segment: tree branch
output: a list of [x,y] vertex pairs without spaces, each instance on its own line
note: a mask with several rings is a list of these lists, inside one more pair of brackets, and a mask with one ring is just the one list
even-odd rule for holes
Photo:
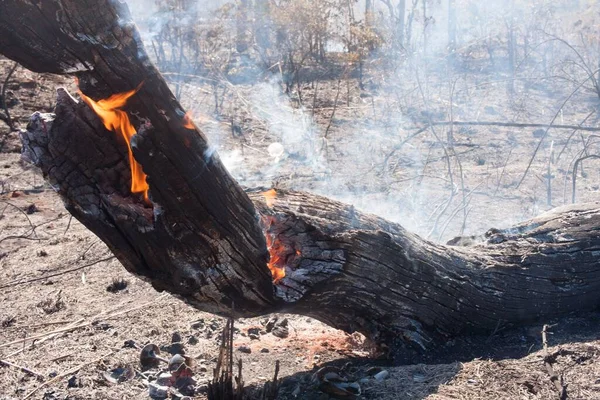
[[570,129],[595,132],[600,132],[600,127],[572,125],[566,125],[562,124],[558,125],[535,123],[516,123],[512,122],[486,121],[432,121],[427,123],[427,126],[433,125],[434,126],[491,126],[508,127],[525,128]]

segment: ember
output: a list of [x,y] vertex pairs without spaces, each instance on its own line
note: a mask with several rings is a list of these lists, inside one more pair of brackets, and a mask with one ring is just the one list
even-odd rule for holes
[[150,204],[148,193],[149,186],[146,181],[146,175],[143,171],[141,166],[135,159],[131,147],[131,138],[137,133],[130,120],[126,112],[120,109],[125,106],[127,102],[139,89],[139,87],[130,91],[113,95],[106,99],[95,101],[79,91],[80,95],[86,104],[95,111],[102,121],[106,129],[119,134],[124,138],[127,144],[129,160],[131,172],[131,192],[142,195],[145,203]]
[[185,128],[195,130],[196,128],[191,118],[191,112],[189,111],[185,114],[184,119],[184,126]]

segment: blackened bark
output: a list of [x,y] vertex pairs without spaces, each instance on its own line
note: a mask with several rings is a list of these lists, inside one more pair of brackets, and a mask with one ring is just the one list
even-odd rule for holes
[[[600,203],[577,205],[561,208],[506,230],[492,229],[480,237],[456,238],[450,246],[431,243],[405,230],[400,226],[372,215],[361,214],[351,206],[310,194],[278,191],[272,210],[279,215],[280,224],[295,226],[284,236],[293,242],[290,247],[300,249],[301,259],[293,261],[285,278],[278,284],[279,290],[296,288],[303,294],[289,306],[291,311],[310,315],[346,331],[358,330],[370,337],[390,343],[398,339],[406,339],[424,348],[445,336],[492,331],[500,326],[515,326],[553,318],[577,311],[588,311],[597,308],[600,301]],[[314,275],[327,278],[316,283],[311,280]],[[301,283],[308,275],[310,284]]]

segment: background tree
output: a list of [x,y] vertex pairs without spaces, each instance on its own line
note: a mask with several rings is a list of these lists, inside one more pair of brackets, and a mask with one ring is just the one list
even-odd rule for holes
[[457,29],[456,6],[456,0],[448,0],[448,45],[449,61],[453,66],[456,51],[457,41]]
[[236,30],[237,28],[236,37],[236,49],[238,53],[243,53],[247,51],[249,45],[250,35],[250,28],[249,21],[250,13],[249,0],[238,0],[236,4]]
[[7,137],[10,132],[15,130],[15,124],[13,119],[10,113],[8,101],[7,94],[8,85],[13,75],[18,67],[18,63],[12,63],[5,72],[5,76],[0,87],[0,121],[4,122],[8,127],[10,131],[0,141],[0,149],[4,148],[4,143]]

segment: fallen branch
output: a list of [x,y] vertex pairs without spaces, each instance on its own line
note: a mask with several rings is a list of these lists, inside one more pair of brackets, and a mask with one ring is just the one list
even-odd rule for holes
[[[46,335],[39,338],[35,338],[29,337],[22,339],[23,344],[28,339],[33,339],[33,342],[28,346],[23,345],[21,348],[7,355],[5,358],[10,358],[25,351],[33,348],[34,346],[39,345],[45,342],[53,339],[57,337],[64,332],[57,332],[55,331],[45,334]],[[75,327],[85,319],[82,318],[74,322],[67,327],[63,328],[66,332],[71,328]]]
[[53,378],[34,389],[22,399],[25,400],[32,396],[41,389],[64,378],[68,376],[76,373],[86,366],[102,361],[106,358],[112,356],[120,350],[113,350],[111,352],[93,360],[82,364],[59,375]]
[[[31,229],[29,233],[21,235],[17,235],[17,237],[23,236],[27,236],[28,237],[33,234],[36,234],[36,238],[37,238],[37,234],[35,231],[37,227],[32,222],[27,213],[18,206],[7,201],[3,200],[2,203],[6,204],[6,206],[3,210],[3,211],[0,215],[3,215],[6,208],[10,206],[11,207],[16,210],[25,217]],[[0,239],[0,243],[5,240],[9,240],[7,239],[12,237],[11,236]]]
[[501,122],[499,121],[432,121],[427,123],[427,126],[433,125],[434,126],[492,126],[507,127],[524,128],[569,129],[596,132],[600,132],[600,127],[572,125],[557,124],[527,123]]
[[10,328],[23,330],[24,329],[32,329],[44,327],[51,325],[56,325],[71,324],[75,321],[71,320],[63,320],[59,321],[53,321],[41,323],[30,325],[18,325]]
[[59,276],[78,271],[97,264],[115,259],[115,256],[110,256],[105,258],[91,262],[87,264],[62,271],[52,274],[46,275],[36,278],[29,279],[24,281],[14,281],[4,284],[0,285],[0,289],[17,286],[48,279],[54,277]]
[[26,367],[21,366],[13,363],[9,361],[0,359],[0,364],[10,367],[16,368],[30,375],[35,376],[39,378],[45,378],[45,376]]
[[[5,210],[9,206],[13,207],[25,216],[30,226],[30,231],[21,235],[12,235],[0,238],[0,243],[9,240],[15,240],[19,239],[36,241],[40,241],[47,240],[47,238],[39,238],[37,235],[36,229],[40,227],[51,223],[63,218],[65,216],[61,213],[58,217],[48,220],[36,225],[33,224],[29,218],[26,212],[21,209],[17,206],[10,203],[6,201],[1,202],[7,204],[0,215],[3,215]],[[35,235],[35,238],[30,236]]]
[[8,347],[12,345],[24,343],[28,341],[33,341],[58,334],[70,332],[97,324],[98,322],[112,319],[137,310],[145,308],[154,303],[167,297],[167,292],[150,301],[135,307],[104,316],[103,317],[104,312],[95,316],[90,320],[83,323],[84,319],[78,320],[75,324],[49,332],[44,333],[20,339],[15,340],[11,342],[0,344],[0,348]]
[[[14,345],[24,343],[31,341],[35,342],[39,339],[43,339],[47,337],[53,336],[57,334],[66,333],[84,326],[88,324],[80,325],[85,319],[81,318],[73,324],[69,326],[52,331],[32,336],[24,337],[26,338],[19,339],[6,343],[0,344],[0,348],[8,347]],[[15,355],[11,352],[11,356]]]

